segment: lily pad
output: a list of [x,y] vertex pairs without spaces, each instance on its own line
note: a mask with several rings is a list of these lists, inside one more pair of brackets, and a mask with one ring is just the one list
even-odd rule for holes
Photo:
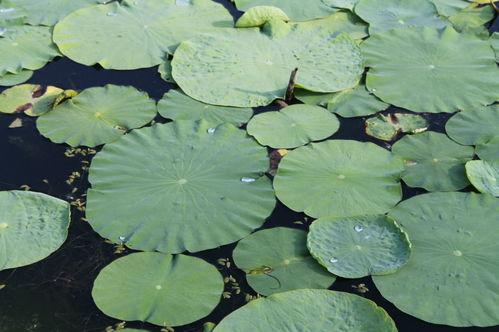
[[276,7],[270,6],[257,6],[251,8],[242,15],[237,21],[235,25],[237,28],[258,27],[263,25],[267,22],[275,19],[285,21],[290,21],[290,18],[280,9]]
[[496,62],[499,62],[499,34],[498,32],[494,32],[491,37],[490,42],[491,40],[492,49],[493,47],[496,57]]
[[347,9],[352,10],[359,1],[360,0],[324,0],[322,1],[331,6],[339,8],[343,8]]
[[188,1],[166,0],[126,0],[119,2],[114,2],[104,5],[96,5],[78,10],[68,15],[57,24],[54,29],[54,40],[63,54],[76,62],[90,66],[99,63],[103,68],[124,70],[151,67],[163,62],[167,53],[172,54],[180,42],[202,33],[215,31],[233,27],[233,20],[231,15],[222,5],[209,0],[194,0]]
[[207,316],[219,303],[224,287],[222,276],[214,266],[198,258],[182,255],[171,255],[149,252],[129,254],[114,261],[102,269],[95,281],[92,292],[92,296],[98,308],[107,315],[122,320],[147,322],[162,326],[176,326],[188,324]]
[[212,332],[235,332],[271,331],[308,332],[331,331],[366,332],[397,332],[395,324],[385,311],[369,300],[353,294],[324,290],[303,289],[274,294],[267,298],[262,298],[252,301],[224,318],[215,328]]
[[244,11],[256,6],[271,6],[279,8],[285,12],[293,21],[305,21],[325,17],[339,10],[327,4],[328,0],[233,0],[239,10]]
[[457,31],[464,32],[468,31],[473,32],[473,29],[482,28],[477,31],[483,31],[488,38],[488,34],[489,35],[484,25],[485,24],[493,19],[495,15],[495,9],[491,6],[480,6],[476,3],[472,3],[472,4],[453,15],[449,17],[449,20]]
[[476,145],[486,143],[498,135],[499,121],[499,105],[495,105],[488,107],[476,108],[472,110],[464,112],[459,112],[449,119],[445,127],[446,131],[450,138],[459,143],[465,145]]
[[268,105],[275,99],[284,97],[292,70],[299,68],[296,80],[297,86],[308,90],[322,92],[333,92],[352,87],[358,83],[363,70],[363,64],[359,47],[347,33],[339,34],[342,30],[363,36],[365,27],[360,21],[351,21],[351,14],[337,13],[327,18],[303,23],[287,23],[283,21],[275,20],[265,24],[261,31],[257,28],[248,28],[228,30],[222,33],[208,33],[182,43],[178,48],[172,62],[173,78],[186,94],[198,100],[211,104],[230,106],[251,107]]
[[491,161],[495,160],[499,160],[499,135],[492,138],[492,139],[485,143],[479,144],[476,146],[476,150],[475,152],[479,157],[480,159],[485,160]]
[[415,196],[401,203],[388,214],[395,218],[410,237],[412,245],[412,255],[407,265],[395,274],[373,277],[374,282],[383,296],[404,312],[430,323],[448,325],[457,327],[476,326],[493,326],[499,324],[499,293],[491,290],[499,289],[499,281],[497,277],[499,264],[497,233],[497,217],[499,213],[499,199],[488,195],[469,193],[454,192],[450,193],[432,193]]
[[33,74],[33,71],[27,70],[21,70],[18,74],[7,73],[2,76],[0,76],[0,86],[12,86],[20,84],[25,82],[31,78]]
[[496,197],[499,197],[499,160],[489,162],[481,160],[475,160],[469,161],[466,165],[466,173],[470,181],[476,189],[480,192],[490,194]]
[[449,17],[454,15],[458,13],[470,5],[470,2],[467,0],[432,0],[439,14],[445,17]]
[[277,112],[267,112],[256,115],[248,124],[247,128],[248,134],[255,137],[260,144],[276,148],[293,148],[304,145],[312,141],[317,141],[325,139],[334,134],[339,128],[340,124],[337,118],[332,114],[323,108],[316,106],[298,104],[286,107]]
[[150,122],[156,114],[156,106],[154,100],[150,99],[146,93],[139,91],[132,87],[107,85],[103,87],[98,87],[86,89],[75,97],[58,106],[53,110],[37,120],[37,128],[41,134],[56,143],[66,143],[71,146],[86,146],[93,147],[116,140],[131,129],[141,127]]
[[0,77],[8,73],[19,74],[23,69],[32,70],[36,70],[43,67],[44,65],[55,57],[60,55],[57,48],[52,41],[52,34],[50,28],[38,26],[18,25],[14,25],[1,28],[4,29],[0,39]]
[[247,123],[253,114],[253,110],[249,108],[228,107],[205,104],[189,97],[177,90],[169,90],[158,103],[158,110],[161,116],[174,120],[197,120],[204,119],[213,124],[220,124],[226,122],[231,123],[237,126]]
[[205,121],[196,122],[179,120],[167,124],[136,130],[114,143],[105,145],[92,162],[89,178],[92,188],[88,193],[87,216],[92,226],[100,235],[117,243],[124,242],[128,247],[139,250],[155,250],[168,253],[195,252],[234,242],[246,236],[262,225],[274,208],[275,200],[270,181],[263,173],[267,170],[269,162],[266,149],[260,146],[243,131],[230,124],[215,126]]
[[248,284],[257,292],[266,296],[276,293],[297,289],[326,289],[335,281],[335,277],[330,274],[311,257],[306,246],[307,233],[301,230],[279,227],[259,231],[245,238],[238,243],[233,253],[234,262],[241,269],[245,271]]
[[456,191],[464,188],[468,186],[469,182],[466,176],[465,163],[473,159],[474,151],[472,147],[459,145],[451,140],[444,134],[433,132],[427,132],[421,134],[410,136],[406,136],[394,144],[392,151],[395,155],[400,156],[405,161],[405,170],[401,177],[405,183],[411,187],[421,187],[429,191]]
[[18,85],[5,90],[0,94],[0,113],[23,113],[32,116],[38,116],[50,111],[53,107],[57,98],[64,91],[58,87],[27,84]]
[[396,113],[394,114],[383,115],[381,114],[367,119],[365,123],[367,135],[386,141],[391,141],[395,139],[398,134],[403,133],[413,134],[426,131],[428,127],[428,122],[421,116],[412,114]]
[[288,153],[280,163],[274,182],[274,186],[278,199],[294,211],[303,212],[312,217],[317,218],[325,216],[338,217],[345,217],[369,214],[381,214],[386,212],[401,200],[402,194],[400,179],[400,174],[403,169],[402,160],[394,156],[388,151],[372,143],[367,143],[345,140],[331,140],[319,143],[313,143],[307,146],[298,148]]
[[385,102],[417,112],[426,112],[433,113],[472,109],[478,106],[491,104],[499,98],[499,89],[498,70],[494,54],[487,40],[482,40],[471,34],[461,34],[449,27],[442,31],[430,28],[418,28],[396,29],[373,35],[361,45],[369,71],[366,80],[368,89]]
[[407,236],[392,219],[388,218],[384,215],[368,215],[348,218],[321,218],[312,223],[307,239],[307,244],[311,254],[320,264],[324,266],[333,274],[346,278],[360,278],[371,275],[381,275],[394,273],[408,262],[410,255],[410,243]]
[[40,193],[21,191],[1,191],[0,196],[0,240],[2,247],[0,254],[0,270],[15,268],[31,264],[40,261],[54,252],[63,244],[67,237],[70,220],[70,210],[68,202]]
[[[335,96],[340,93],[336,92],[332,93],[323,93],[310,91],[303,89],[295,88],[294,93],[294,97],[305,104],[310,105],[327,107],[328,102]],[[352,89],[347,89],[345,91],[349,91]]]
[[440,29],[448,24],[440,18],[434,5],[430,0],[360,0],[355,7],[355,13],[365,21],[369,23],[369,29],[370,33],[374,33],[392,29],[414,27],[430,27]]
[[160,75],[163,80],[169,83],[175,83],[174,78],[173,80],[172,72],[171,61],[167,60],[159,65],[158,67],[158,71]]
[[389,107],[389,104],[384,103],[366,89],[365,85],[361,85],[351,90],[346,90],[338,93],[330,99],[327,105],[328,110],[337,114],[345,118],[364,116],[376,113],[385,110]]

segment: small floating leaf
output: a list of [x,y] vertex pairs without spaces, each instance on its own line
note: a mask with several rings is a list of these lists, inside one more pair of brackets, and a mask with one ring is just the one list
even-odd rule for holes
[[30,116],[39,116],[51,110],[56,100],[63,90],[56,87],[28,84],[21,85],[18,85],[5,90],[0,95],[0,113],[13,113],[26,114]]
[[496,136],[498,136],[499,120],[499,105],[491,105],[493,106],[477,108],[469,111],[463,111],[456,114],[448,120],[445,127],[446,131],[450,138],[459,143],[465,145],[474,145],[483,144],[491,140]]
[[158,66],[158,71],[160,75],[163,80],[169,83],[175,83],[174,78],[173,80],[172,72],[171,61],[167,60],[168,61],[165,61]]
[[411,114],[396,113],[394,114],[390,114],[386,116],[381,114],[371,118],[367,119],[365,123],[367,135],[386,141],[393,141],[399,133],[406,133],[410,134],[419,133],[427,130],[428,124],[426,120],[422,116]]
[[362,84],[352,90],[346,90],[338,93],[329,100],[327,106],[328,110],[337,114],[345,118],[364,116],[377,113],[388,108],[390,105],[383,102],[366,89],[365,85]]
[[328,16],[339,9],[330,6],[327,2],[330,0],[235,0],[234,2],[239,10],[244,11],[256,6],[271,6],[279,8],[287,14],[294,21],[305,21]]
[[20,72],[16,74],[9,73],[3,74],[5,75],[0,76],[0,86],[12,86],[23,83],[30,79],[33,75],[33,71],[27,70],[21,70]]
[[235,26],[238,28],[258,27],[263,25],[267,22],[274,19],[285,21],[290,21],[290,18],[280,9],[276,7],[270,6],[257,6],[251,8],[238,19]]
[[162,326],[176,326],[188,324],[207,316],[216,306],[220,301],[224,286],[222,277],[214,266],[196,257],[181,255],[176,256],[150,252],[134,253],[118,259],[101,270],[94,283],[92,296],[98,308],[107,315],[119,319],[131,321],[143,321]]
[[466,173],[470,181],[477,190],[483,193],[490,194],[496,197],[499,197],[499,160],[489,162],[481,160],[473,160],[466,163]]
[[410,243],[406,235],[393,220],[383,215],[364,216],[347,218],[320,218],[312,223],[307,239],[307,244],[311,254],[320,264],[324,266],[333,274],[346,278],[360,278],[371,275],[381,275],[393,273],[407,263],[410,255]]
[[0,242],[3,243],[0,253],[0,270],[15,268],[31,264],[40,261],[54,252],[63,244],[67,237],[70,220],[70,210],[68,202],[40,193],[25,191],[1,191],[0,196]]
[[327,138],[335,133],[339,128],[340,124],[335,116],[323,108],[317,106],[303,105],[293,105],[284,108],[277,112],[267,112],[256,115],[247,125],[248,134],[254,136],[260,144],[276,148],[294,148],[308,143],[312,141],[318,141]]
[[308,289],[327,288],[334,282],[335,277],[330,274],[311,257],[306,246],[307,233],[301,230],[279,227],[259,231],[245,238],[238,243],[233,253],[234,263],[241,269],[245,271],[248,284],[257,292],[266,296],[276,293],[295,289],[310,288]]

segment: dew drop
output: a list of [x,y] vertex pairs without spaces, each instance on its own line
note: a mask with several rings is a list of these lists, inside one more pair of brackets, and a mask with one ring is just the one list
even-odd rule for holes
[[430,68],[428,69],[435,69],[435,67],[436,66],[432,65],[427,66]]
[[155,286],[156,290],[161,290],[162,288],[162,286],[161,285],[157,285]]
[[405,24],[405,21],[401,19],[400,20],[399,18],[398,23],[403,24]]
[[364,229],[364,227],[360,225],[356,225],[354,228],[355,231],[358,232],[362,232]]
[[341,174],[336,177],[341,180],[342,180],[346,178],[346,176],[342,174]]
[[216,130],[216,128],[210,128],[207,130],[208,134],[214,134]]
[[330,260],[331,263],[337,263],[338,261],[339,260],[335,257],[332,257]]
[[105,15],[112,17],[118,16],[117,15],[117,13],[113,12],[109,12]]
[[122,243],[123,242],[126,240],[126,237],[124,236],[120,236],[119,239]]
[[462,252],[459,250],[454,250],[453,252],[453,256],[454,255],[458,257],[462,256]]
[[256,181],[256,179],[254,178],[247,177],[243,177],[242,179],[241,177],[241,182],[247,183],[251,183]]
[[187,183],[188,181],[186,179],[182,178],[183,179],[179,179],[177,182],[178,184],[183,185]]

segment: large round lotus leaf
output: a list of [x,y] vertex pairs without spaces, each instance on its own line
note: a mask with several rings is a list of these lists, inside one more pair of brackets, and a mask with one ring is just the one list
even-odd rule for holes
[[347,90],[338,93],[330,99],[327,105],[328,110],[337,114],[345,118],[364,116],[376,113],[385,110],[389,107],[389,104],[384,103],[366,89],[365,85],[360,85],[352,90]]
[[275,294],[267,298],[262,298],[252,301],[224,318],[215,328],[213,332],[243,332],[266,331],[307,332],[332,331],[365,332],[397,332],[396,325],[383,309],[371,301],[356,295],[347,293],[315,289],[304,289]]
[[311,91],[332,92],[355,86],[358,82],[363,70],[363,62],[358,45],[345,33],[338,36],[339,31],[345,31],[363,35],[364,24],[350,20],[351,14],[337,13],[327,18],[303,23],[286,23],[277,19],[265,24],[261,31],[257,28],[233,29],[218,33],[205,34],[182,43],[178,48],[172,62],[173,78],[186,94],[196,99],[210,104],[245,107],[263,106],[269,104],[275,99],[284,97],[292,71],[297,67],[296,85]]
[[55,57],[60,55],[55,45],[52,41],[52,36],[50,28],[38,26],[17,25],[5,27],[0,39],[0,77],[7,73],[19,73],[24,69],[35,70],[40,68]]
[[289,152],[280,163],[274,182],[274,186],[278,199],[294,211],[304,212],[308,215],[315,218],[326,216],[345,217],[360,215],[385,213],[401,199],[402,195],[400,180],[400,174],[403,169],[402,160],[394,156],[388,151],[372,143],[367,143],[345,140],[331,140],[319,143],[314,143]]
[[11,0],[15,5],[17,7],[23,9],[26,14],[26,23],[33,25],[40,25],[51,26],[56,24],[61,19],[75,10],[95,4],[107,2],[104,0],[59,0],[46,0],[42,1],[38,0]]
[[284,21],[289,21],[290,19],[282,10],[276,7],[270,6],[257,6],[251,8],[240,17],[237,21],[235,25],[237,28],[258,27],[263,25],[267,22],[271,20],[276,19]]
[[337,118],[332,114],[322,107],[298,104],[286,107],[277,112],[267,112],[256,115],[247,125],[248,134],[253,135],[260,144],[276,148],[294,148],[308,143],[312,141],[317,141],[325,139],[334,134],[339,128],[340,124]]
[[94,283],[92,296],[98,308],[107,315],[118,319],[132,321],[144,321],[162,326],[176,326],[188,324],[207,316],[219,303],[224,287],[222,276],[214,266],[198,258],[182,255],[171,255],[150,252],[144,253],[134,253],[116,260],[101,270]]
[[96,5],[78,10],[68,15],[57,24],[54,29],[54,40],[63,54],[75,61],[87,65],[99,64],[106,69],[135,69],[155,66],[163,62],[165,58],[165,53],[172,53],[180,42],[202,33],[224,29],[233,26],[233,20],[230,14],[222,5],[209,0],[192,0],[188,1],[168,0],[125,0],[104,5]]
[[491,326],[499,324],[499,263],[497,234],[499,209],[499,199],[488,195],[469,193],[454,192],[450,193],[431,193],[417,196],[403,202],[390,212],[408,234],[412,244],[412,254],[407,265],[395,274],[373,277],[375,283],[384,298],[392,302],[402,311],[430,323],[463,327],[468,326]]
[[55,251],[63,244],[67,237],[70,220],[70,211],[69,204],[56,198],[40,193],[20,191],[2,191],[0,195],[0,241],[2,250],[0,250],[0,270],[14,268],[31,264],[39,261],[45,258]]
[[412,27],[431,27],[440,29],[444,27],[448,24],[440,18],[434,5],[431,1],[427,0],[360,0],[355,7],[355,13],[365,21],[369,23],[369,32],[373,33],[392,29]]
[[248,284],[257,292],[266,296],[276,293],[297,289],[314,289],[327,288],[335,281],[335,277],[329,273],[310,256],[306,246],[307,233],[301,230],[279,227],[257,232],[240,241],[233,253],[234,262],[239,268],[245,271]]
[[332,13],[338,10],[338,9],[328,5],[326,0],[235,0],[234,2],[239,10],[244,11],[256,6],[273,6],[281,9],[294,21],[305,21],[328,16]]
[[313,257],[330,272],[345,278],[360,278],[370,275],[381,275],[393,273],[406,264],[410,256],[410,243],[406,235],[394,221],[384,215],[370,215],[346,218],[331,218],[327,217],[319,219],[312,223],[307,239],[307,245]]
[[444,134],[433,132],[427,132],[416,135],[406,136],[394,144],[392,150],[393,154],[402,157],[405,163],[405,169],[402,175],[402,178],[406,184],[412,187],[421,187],[429,191],[456,191],[464,188],[470,184],[466,176],[465,166],[466,162],[473,159],[474,151],[473,147],[459,145],[451,140]]
[[476,108],[472,110],[464,112],[459,112],[449,119],[445,127],[446,131],[450,138],[463,145],[474,145],[486,143],[498,135],[499,121],[499,105],[494,105],[489,107]]
[[5,90],[0,95],[0,113],[24,113],[30,116],[38,116],[51,110],[56,100],[63,90],[56,87],[28,84],[21,85],[18,85]]
[[98,87],[86,89],[75,97],[58,106],[53,110],[37,120],[37,128],[41,134],[56,143],[66,143],[74,147],[82,145],[92,147],[114,141],[119,138],[128,130],[144,126],[152,120],[156,113],[156,106],[154,100],[150,99],[146,93],[139,91],[132,87],[108,85],[104,87]]
[[499,98],[499,71],[495,62],[494,53],[487,40],[482,40],[471,34],[460,34],[450,27],[442,31],[429,28],[408,28],[391,30],[371,36],[362,46],[366,64],[370,69],[367,75],[367,87],[385,102],[417,112],[452,112],[463,109],[472,109],[478,106],[491,104]]
[[480,192],[490,194],[494,196],[499,197],[499,160],[489,162],[480,160],[469,161],[466,165],[466,174],[470,181],[476,189]]
[[155,250],[170,253],[179,253],[187,250],[193,252],[209,249],[241,239],[263,224],[274,208],[275,200],[270,181],[263,173],[267,170],[269,162],[266,149],[259,145],[243,131],[230,124],[225,124],[214,127],[205,121],[196,122],[181,120],[134,131],[114,143],[105,145],[93,160],[89,177],[92,188],[88,193],[87,216],[94,229],[101,235],[117,243],[125,242],[128,247],[140,250]]
[[479,144],[476,146],[476,150],[475,152],[479,157],[480,159],[485,160],[491,161],[495,160],[499,160],[499,136],[495,136],[495,137],[485,143]]
[[33,71],[27,70],[21,70],[20,72],[16,74],[9,73],[3,74],[5,75],[0,76],[0,86],[12,86],[23,83],[30,79],[33,75]]
[[204,119],[213,124],[220,124],[226,122],[239,126],[249,121],[253,114],[253,110],[249,108],[228,107],[205,104],[189,97],[177,90],[169,90],[158,103],[158,110],[161,116],[174,120],[197,120]]
[[393,141],[399,133],[406,133],[413,134],[423,132],[427,130],[428,126],[426,119],[419,115],[413,114],[395,113],[386,115],[380,114],[370,118],[365,121],[366,134],[373,137],[387,141]]

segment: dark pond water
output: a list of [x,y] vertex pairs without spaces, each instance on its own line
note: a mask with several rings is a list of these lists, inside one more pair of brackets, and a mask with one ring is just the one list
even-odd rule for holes
[[[68,239],[61,249],[42,262],[21,268],[0,272],[0,283],[7,286],[0,291],[0,332],[80,332],[101,331],[118,322],[102,314],[93,303],[91,296],[92,283],[100,269],[121,255],[129,253],[115,254],[115,247],[99,237],[83,219],[84,215],[75,207],[73,211],[73,218]],[[46,193],[73,202],[84,197],[88,184],[85,171],[81,169],[92,157],[79,154],[73,157],[66,156],[67,146],[52,143],[37,133],[34,118],[23,117],[23,127],[14,129],[7,128],[16,116],[0,116],[0,190],[13,190],[27,184],[32,190]],[[151,97],[158,99],[173,86],[161,80],[155,68],[135,71],[113,71],[83,66],[66,59],[58,59],[37,72],[29,82],[57,86],[62,88],[79,90],[94,86],[101,86],[106,84],[131,85],[149,93]],[[499,327],[485,328],[458,328],[429,324],[400,312],[390,303],[382,298],[369,278],[354,280],[338,279],[331,289],[355,293],[370,299],[387,310],[396,323],[400,332],[424,331],[429,332],[470,331],[483,332],[499,331]],[[232,265],[229,269],[216,263],[219,258],[230,258],[234,244],[196,254],[219,267],[224,276],[233,275],[243,291],[238,295],[232,290],[231,297],[223,300],[211,315],[202,321],[174,329],[180,332],[201,332],[203,323],[209,321],[217,322],[229,313],[245,303],[245,294],[254,294],[245,282],[244,274]],[[296,214],[279,203],[274,212],[263,227],[287,226],[306,229],[308,222],[302,214]],[[364,141],[373,141],[364,134],[363,119],[342,119],[341,130],[331,138],[338,139],[354,139]],[[427,117],[431,123],[431,130],[442,132],[448,115],[433,115]],[[152,331],[160,331],[158,327],[140,323],[129,323],[129,327],[148,328]],[[404,199],[425,192],[404,187]],[[66,182],[75,170],[83,175],[70,184]],[[355,287],[364,283],[369,291],[361,294]],[[229,2],[223,2],[234,14],[238,14]],[[226,291],[231,291],[231,286],[227,284]],[[400,111],[392,107],[389,112]],[[374,141],[386,147],[385,143]],[[495,28],[499,25],[496,19]]]

